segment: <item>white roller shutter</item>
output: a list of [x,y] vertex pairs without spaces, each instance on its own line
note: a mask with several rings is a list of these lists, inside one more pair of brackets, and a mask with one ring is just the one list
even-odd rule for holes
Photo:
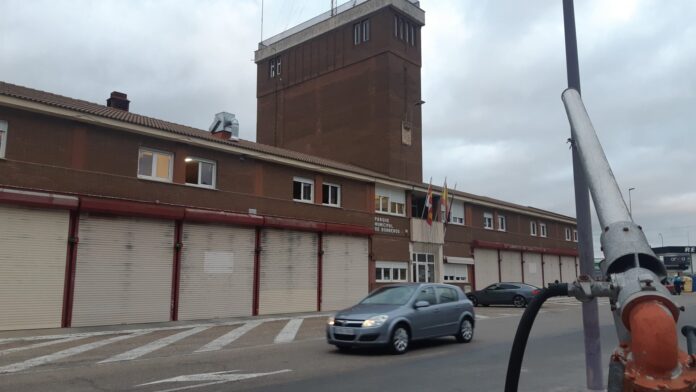
[[321,311],[344,309],[355,304],[368,294],[368,282],[369,278],[368,265],[368,239],[364,237],[359,237],[336,235],[324,235],[322,240],[324,252],[322,262],[322,288]]
[[63,297],[69,223],[69,213],[65,211],[22,208],[0,205],[0,330],[6,330],[60,327]]
[[255,230],[221,225],[213,225],[184,223],[183,230],[179,293],[179,320],[187,320],[247,316],[252,315]]
[[541,254],[537,253],[531,253],[525,252],[523,256],[524,258],[524,279],[526,283],[539,287],[544,287],[544,282],[542,281],[541,262]]
[[553,255],[546,255],[546,253],[543,257],[544,263],[544,274],[545,284],[547,287],[549,283],[553,283],[558,279],[560,283],[560,277],[559,256]]
[[501,251],[501,277],[503,282],[522,282],[522,273],[521,256],[520,252],[506,251]]
[[259,314],[270,314],[317,311],[317,265],[318,239],[316,233],[268,229],[262,231],[261,244],[262,249],[260,264]]
[[562,263],[562,274],[563,282],[572,282],[576,280],[576,275],[575,258],[573,257],[563,256],[561,257]]
[[497,250],[474,248],[475,274],[475,281],[476,289],[478,290],[482,289],[491,284],[499,281],[498,268],[498,255]]
[[80,216],[73,313],[73,326],[85,326],[168,321],[170,317],[174,230],[174,222],[122,217],[102,217],[84,215]]

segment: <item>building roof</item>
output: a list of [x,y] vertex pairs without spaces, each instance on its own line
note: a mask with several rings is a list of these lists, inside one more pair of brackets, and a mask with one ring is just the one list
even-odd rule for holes
[[[233,147],[237,153],[254,152],[287,160],[336,170],[340,172],[362,176],[366,180],[400,186],[404,188],[422,191],[427,190],[428,184],[424,183],[412,182],[394,178],[359,167],[290,150],[244,140],[226,140],[215,137],[208,131],[145,116],[95,103],[77,99],[0,81],[0,97],[4,96],[17,99],[26,102],[31,102],[120,122],[144,127],[182,136],[203,140],[222,145]],[[574,218],[544,210],[528,207],[491,198],[454,190],[447,190],[452,194],[473,202],[498,206],[499,208],[521,210],[534,215],[544,215],[551,219],[574,220]],[[4,100],[0,99],[0,105],[13,106]],[[432,186],[436,192],[442,192],[442,187]],[[88,117],[81,117],[82,121],[87,121]]]

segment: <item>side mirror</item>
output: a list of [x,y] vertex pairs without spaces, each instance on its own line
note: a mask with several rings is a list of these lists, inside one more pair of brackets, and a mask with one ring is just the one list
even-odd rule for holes
[[421,308],[430,306],[430,303],[427,301],[423,300],[421,301],[417,301],[414,306],[416,308]]

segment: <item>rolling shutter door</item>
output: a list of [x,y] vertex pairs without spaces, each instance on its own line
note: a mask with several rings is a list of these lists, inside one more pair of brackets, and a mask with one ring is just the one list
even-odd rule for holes
[[544,282],[542,281],[541,264],[541,255],[538,253],[529,253],[525,252],[524,255],[524,279],[526,283],[539,287],[544,287]]
[[358,237],[335,235],[324,235],[323,240],[322,279],[321,311],[343,309],[355,304],[368,294],[368,282],[369,278],[368,267],[368,239],[364,237]]
[[554,283],[556,279],[560,281],[559,256],[551,255],[543,255],[544,265],[544,273],[545,283],[546,287],[549,283]]
[[180,275],[179,298],[179,320],[185,320],[246,316],[252,315],[255,230],[218,225],[194,224],[185,223],[183,227],[183,243]]
[[262,231],[261,244],[262,248],[260,266],[259,314],[272,314],[317,311],[317,264],[318,242],[316,233],[268,229]]
[[498,268],[498,256],[496,250],[474,248],[475,274],[475,279],[476,289],[482,289],[491,284],[499,281]]
[[562,274],[563,282],[572,282],[576,280],[576,275],[575,258],[571,257],[561,256],[562,264]]
[[521,256],[520,252],[501,251],[501,275],[502,281],[507,282],[522,282],[522,273]]
[[5,330],[60,327],[62,307],[69,221],[69,213],[65,211],[35,209],[0,206],[0,330]]
[[73,312],[73,326],[85,326],[168,321],[170,317],[174,230],[174,222],[122,217],[102,217],[82,215],[80,219]]

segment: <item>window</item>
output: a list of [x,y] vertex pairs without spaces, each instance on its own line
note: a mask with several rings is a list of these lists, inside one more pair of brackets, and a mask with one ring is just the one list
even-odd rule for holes
[[444,282],[464,283],[468,282],[468,266],[463,264],[456,264],[446,263],[443,265],[444,271]]
[[435,269],[434,264],[434,254],[418,253],[412,253],[412,262],[413,272],[412,278],[414,282],[434,282]]
[[0,158],[5,158],[6,154],[7,134],[8,127],[8,123],[5,121],[0,120]]
[[421,301],[426,301],[430,303],[428,304],[437,304],[437,301],[433,287],[425,287],[421,289],[420,289],[417,296],[416,301],[416,302]]
[[493,214],[491,213],[486,212],[485,214],[484,212],[484,228],[492,230],[493,228]]
[[273,58],[269,61],[270,74],[269,72],[270,78],[275,78],[276,76],[280,76],[281,72],[281,58],[282,57],[278,56]]
[[569,228],[565,228],[564,233],[565,231],[565,239],[566,241],[570,241],[572,240],[571,233],[571,229]]
[[395,215],[404,216],[405,214],[405,194],[402,189],[390,188],[377,184],[375,187],[375,211],[377,212]]
[[357,23],[353,25],[354,43],[354,45],[356,45],[360,44],[361,40],[361,34],[360,30],[361,26],[360,23]]
[[539,224],[540,228],[540,236],[543,237],[547,237],[547,227],[545,223],[541,223]]
[[202,187],[215,188],[216,168],[216,163],[214,162],[196,158],[188,157],[185,159],[186,175],[186,184],[200,186]]
[[139,149],[138,172],[138,177],[142,178],[172,182],[172,172],[173,154],[165,152],[147,149]]
[[409,44],[414,47],[416,43],[416,35],[417,29],[416,25],[399,16],[394,16],[394,37]]
[[399,17],[395,15],[394,18],[394,37],[398,38],[399,30]]
[[381,282],[406,282],[408,278],[407,275],[407,267],[408,267],[406,262],[398,262],[376,261],[376,281]]
[[498,215],[498,230],[501,231],[506,231],[506,217],[501,215]]
[[314,183],[312,180],[296,177],[293,180],[293,198],[295,201],[308,202],[313,202],[313,189]]
[[415,30],[416,32],[415,26],[411,25],[410,26],[410,42],[411,46],[415,46]]
[[335,206],[340,206],[340,200],[341,202],[340,193],[341,186],[327,183],[322,184],[322,202],[324,205]]
[[370,38],[370,23],[369,19],[367,19],[353,25],[354,45],[358,45],[362,42],[367,42]]
[[532,236],[536,236],[538,235],[537,226],[537,222],[533,221],[531,221],[530,224],[530,235]]
[[436,287],[435,290],[437,294],[440,304],[445,303],[458,301],[459,297],[457,293],[454,289],[447,287]]
[[578,233],[576,229],[574,229],[573,232],[573,240],[574,242],[578,242]]
[[449,218],[450,223],[461,225],[465,225],[464,215],[464,211],[465,211],[463,202],[455,200],[453,200],[450,209],[450,220]]
[[362,38],[363,42],[365,42],[369,41],[370,37],[370,23],[369,19],[361,22],[362,30]]

